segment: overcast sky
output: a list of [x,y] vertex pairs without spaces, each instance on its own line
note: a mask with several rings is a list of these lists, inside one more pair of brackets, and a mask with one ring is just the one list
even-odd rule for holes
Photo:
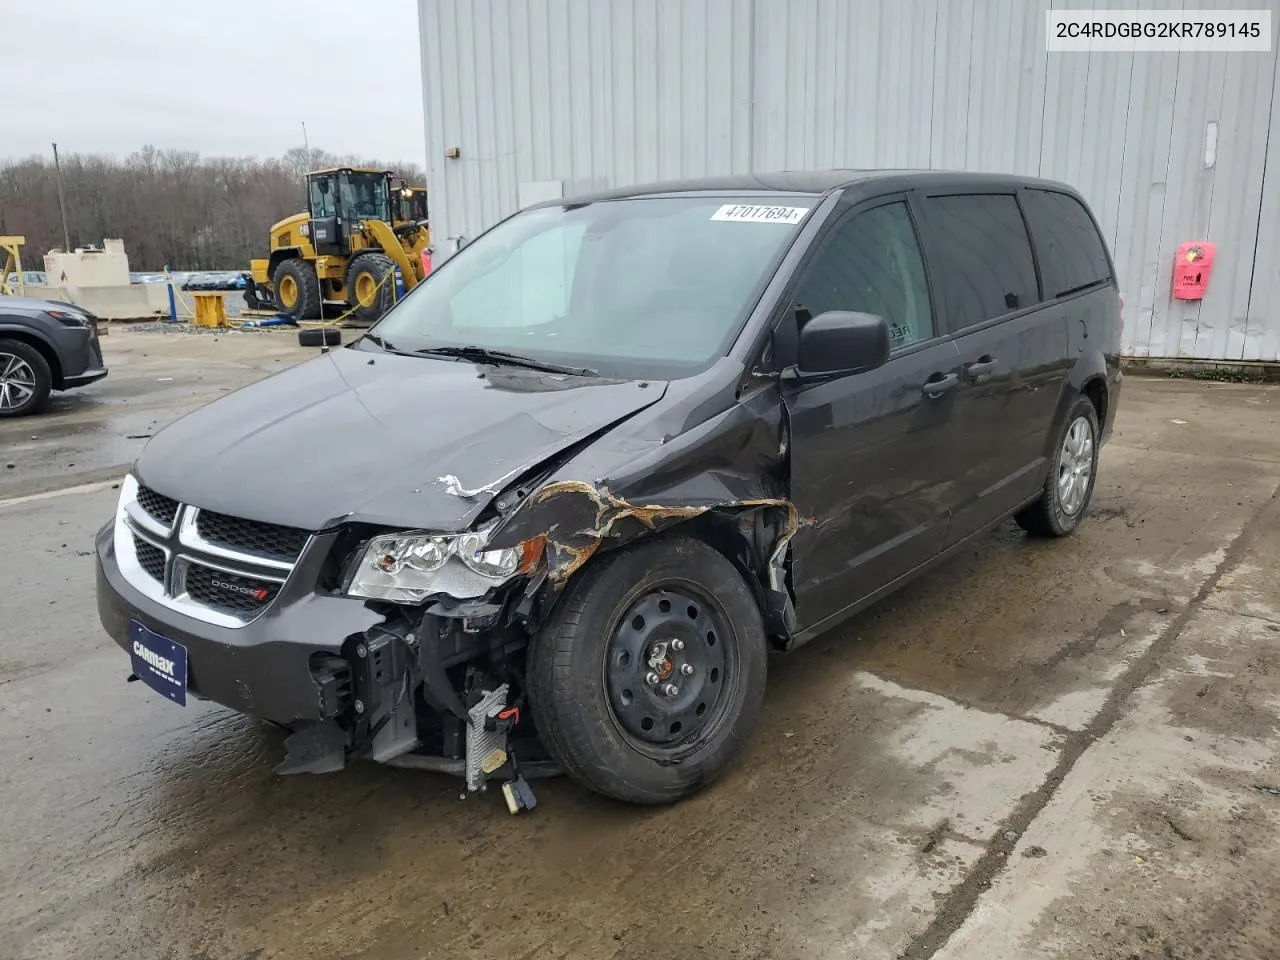
[[305,121],[311,147],[391,161],[406,160],[425,166],[416,0],[32,0],[0,0],[0,62],[4,67],[4,100],[0,112],[0,160],[49,151],[54,140],[61,151],[127,154],[147,144],[217,155],[278,155],[302,142],[301,123]]

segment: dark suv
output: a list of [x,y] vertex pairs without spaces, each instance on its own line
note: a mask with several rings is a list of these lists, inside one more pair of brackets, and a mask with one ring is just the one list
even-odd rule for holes
[[72,304],[21,297],[0,296],[0,418],[15,417],[36,412],[44,406],[52,390],[65,390],[95,382],[107,375],[98,339],[97,320],[92,314]]
[[640,803],[667,802],[698,790],[720,773],[760,716],[768,646],[789,650],[837,624],[1011,516],[1034,535],[1069,535],[1085,513],[1119,396],[1120,303],[1111,261],[1090,210],[1069,186],[1014,177],[935,172],[839,171],[675,182],[538,205],[505,220],[454,256],[359,341],[210,404],[154,437],[124,484],[116,516],[97,537],[99,611],[109,633],[130,653],[134,673],[176,703],[197,695],[290,728],[282,772],[335,770],[354,756],[463,774],[472,790],[499,776],[513,811],[532,802],[525,776],[561,769],[600,793]]

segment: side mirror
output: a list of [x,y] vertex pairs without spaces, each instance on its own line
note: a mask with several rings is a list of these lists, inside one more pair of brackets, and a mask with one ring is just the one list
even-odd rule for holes
[[890,352],[890,338],[888,324],[884,318],[866,313],[843,311],[828,311],[811,318],[800,331],[798,375],[850,374],[868,371],[882,365],[888,360]]

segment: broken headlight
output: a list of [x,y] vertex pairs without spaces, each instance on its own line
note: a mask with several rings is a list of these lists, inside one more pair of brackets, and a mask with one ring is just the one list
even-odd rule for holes
[[485,550],[491,531],[491,527],[457,537],[397,533],[375,537],[368,542],[347,586],[347,595],[403,603],[420,603],[432,594],[443,593],[462,599],[481,596],[492,587],[533,568],[542,552],[543,537],[523,542],[512,548]]
[[485,550],[488,538],[487,532],[473,532],[461,536],[457,543],[457,555],[470,569],[484,576],[504,580],[510,577],[519,569],[522,558],[521,550],[514,548],[491,550]]

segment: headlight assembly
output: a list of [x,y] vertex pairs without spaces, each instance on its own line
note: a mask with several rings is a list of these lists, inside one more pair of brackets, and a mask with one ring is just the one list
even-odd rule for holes
[[406,570],[419,573],[431,573],[439,569],[447,560],[450,548],[449,541],[442,538],[426,536],[396,536],[379,537],[371,541],[366,551],[366,557],[380,573],[395,576]]
[[522,552],[514,548],[495,550],[484,550],[488,536],[484,533],[475,532],[466,534],[459,538],[457,544],[457,555],[470,569],[483,576],[504,580],[513,575],[520,566]]
[[541,537],[526,541],[513,548],[486,550],[491,528],[449,538],[425,533],[400,533],[378,536],[369,541],[352,575],[346,591],[350,596],[404,603],[420,603],[432,594],[443,593],[462,600],[482,596],[486,591],[518,574],[527,573],[536,565],[546,540]]
[[73,327],[87,327],[92,325],[89,317],[79,312],[59,310],[45,310],[46,314],[66,326]]

